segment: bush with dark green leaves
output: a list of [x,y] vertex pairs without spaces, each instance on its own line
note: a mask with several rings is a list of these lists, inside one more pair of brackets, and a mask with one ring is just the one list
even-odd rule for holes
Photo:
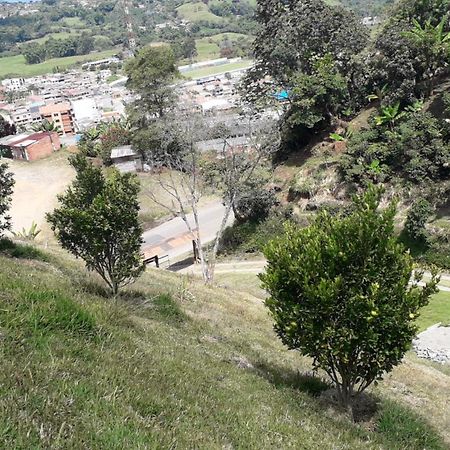
[[407,217],[405,224],[405,231],[409,237],[415,240],[424,241],[426,240],[426,231],[425,226],[433,211],[432,205],[425,199],[421,198],[414,202],[408,212]]
[[312,358],[314,367],[324,370],[335,384],[341,405],[348,408],[351,404],[352,398],[399,364],[417,331],[415,321],[421,307],[426,305],[436,289],[435,278],[422,289],[415,283],[410,287],[413,259],[398,242],[394,231],[395,203],[390,204],[384,211],[379,209],[382,192],[371,185],[365,194],[354,198],[354,209],[348,216],[342,217],[321,213],[310,227],[301,229],[293,225],[287,226],[284,235],[269,243],[264,252],[267,259],[267,270],[260,276],[263,286],[269,294],[266,304],[275,322],[275,331],[286,346]]
[[10,229],[11,225],[11,217],[7,214],[9,210],[11,202],[11,198],[13,191],[14,183],[13,174],[10,172],[8,172],[8,165],[1,162],[0,167],[0,238],[4,231]]
[[357,133],[350,139],[347,149],[340,162],[340,170],[344,180],[363,186],[370,182],[382,182],[399,180],[403,183],[415,184],[424,183],[429,186],[450,178],[450,141],[449,137],[444,131],[444,124],[427,112],[415,112],[406,114],[401,121],[391,128],[373,124],[369,129]]
[[116,296],[119,288],[133,282],[144,270],[141,254],[142,228],[138,220],[139,204],[137,198],[140,185],[133,174],[121,174],[114,169],[110,177],[106,177],[100,168],[94,167],[81,154],[71,158],[71,163],[76,171],[76,178],[64,195],[58,197],[60,205],[47,218],[62,247],[85,261],[87,269],[96,271]]

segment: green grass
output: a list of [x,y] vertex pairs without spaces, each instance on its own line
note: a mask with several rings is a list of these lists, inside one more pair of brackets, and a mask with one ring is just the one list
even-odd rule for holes
[[234,42],[240,39],[244,39],[251,40],[252,38],[246,35],[239,33],[235,33],[229,32],[227,33],[219,33],[210,37],[207,37],[196,39],[196,45],[198,56],[197,54],[196,60],[201,61],[212,59],[220,58],[220,50],[219,43],[226,38],[233,42]]
[[[442,394],[435,404],[427,398],[428,392],[417,386],[422,374],[420,365],[408,366],[413,371],[407,378],[401,373],[384,382],[377,413],[368,424],[356,424],[317,398],[328,385],[307,373],[311,368],[309,360],[285,349],[277,339],[261,302],[163,271],[149,269],[138,282],[115,299],[108,298],[97,277],[86,275],[80,264],[55,249],[47,263],[32,260],[24,262],[0,256],[0,317],[2,370],[0,374],[0,439],[4,448],[18,449],[41,448],[75,448],[140,449],[149,448],[262,449],[285,448],[318,449],[445,449],[436,428],[447,434],[444,387],[433,378],[426,379],[429,392]],[[401,383],[409,393],[419,395],[423,402],[413,403],[390,400],[386,397],[395,383]],[[430,409],[438,411],[430,426],[424,417],[430,414]],[[238,368],[238,360],[250,363],[248,368]]]
[[70,37],[74,37],[78,36],[78,33],[74,32],[75,33],[67,32],[57,32],[55,33],[51,33],[44,36],[44,37],[25,42],[27,43],[32,42],[39,43],[43,43],[47,41],[47,40],[51,38],[58,39],[65,39]]
[[86,55],[80,55],[68,57],[50,59],[39,64],[26,64],[25,59],[22,55],[0,58],[0,79],[11,75],[28,77],[51,73],[56,66],[62,69],[66,68],[77,63],[105,58],[113,55],[117,53],[117,49],[104,50],[106,51],[97,52]]
[[64,25],[73,28],[85,28],[86,26],[86,24],[83,20],[78,17],[65,17],[67,18],[63,18],[61,21]]
[[428,305],[422,309],[419,317],[417,322],[421,332],[430,326],[440,322],[441,323],[446,325],[450,325],[450,292],[441,291],[434,295]]
[[224,19],[220,17],[215,15],[209,11],[208,6],[203,3],[199,2],[200,3],[186,3],[182,5],[177,8],[178,14],[181,17],[192,22],[206,21],[213,23],[220,23],[224,21]]
[[230,71],[234,70],[247,68],[251,66],[253,62],[249,60],[244,60],[233,63],[225,64],[223,65],[192,70],[183,74],[187,78],[197,78],[206,76],[210,76],[224,73]]
[[31,259],[44,261],[48,261],[48,256],[44,253],[32,245],[14,242],[7,238],[0,238],[0,256],[1,254],[19,259]]

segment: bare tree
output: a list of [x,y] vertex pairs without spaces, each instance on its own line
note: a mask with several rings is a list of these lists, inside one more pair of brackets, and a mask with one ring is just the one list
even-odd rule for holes
[[[239,193],[245,183],[255,176],[256,171],[270,156],[277,148],[279,139],[277,131],[270,120],[254,129],[255,120],[250,117],[241,118],[246,145],[236,145],[236,139],[230,138],[224,128],[222,136],[211,144],[215,149],[212,153],[205,150],[207,146],[200,144],[208,140],[208,128],[203,117],[190,108],[176,111],[159,124],[161,133],[159,148],[148,151],[147,158],[159,186],[171,199],[169,203],[162,201],[155,192],[148,190],[148,194],[153,201],[165,209],[172,215],[182,219],[196,244],[204,282],[209,283],[213,281],[217,254],[221,238],[226,227],[233,215],[233,208]],[[199,213],[199,201],[212,183],[219,192],[224,206],[224,210],[218,231],[213,241],[207,247],[202,240],[202,225]],[[193,224],[187,218],[191,212],[193,217]],[[212,170],[211,160],[218,162]]]

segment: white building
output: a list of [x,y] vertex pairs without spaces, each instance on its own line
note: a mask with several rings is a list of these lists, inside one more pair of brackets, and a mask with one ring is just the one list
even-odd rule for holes
[[71,101],[74,117],[75,126],[78,131],[88,128],[101,120],[101,110],[100,112],[95,100],[91,98],[84,98],[72,101]]
[[4,87],[6,91],[20,91],[25,90],[25,79],[23,78],[12,78],[8,79],[5,79],[1,81],[2,86]]

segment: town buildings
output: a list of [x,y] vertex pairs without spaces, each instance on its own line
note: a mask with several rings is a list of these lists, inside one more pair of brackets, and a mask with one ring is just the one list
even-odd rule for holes
[[59,132],[63,135],[69,134],[73,134],[75,130],[72,106],[68,101],[64,103],[56,103],[43,106],[39,108],[39,112],[43,120],[46,120],[54,124],[59,128]]

